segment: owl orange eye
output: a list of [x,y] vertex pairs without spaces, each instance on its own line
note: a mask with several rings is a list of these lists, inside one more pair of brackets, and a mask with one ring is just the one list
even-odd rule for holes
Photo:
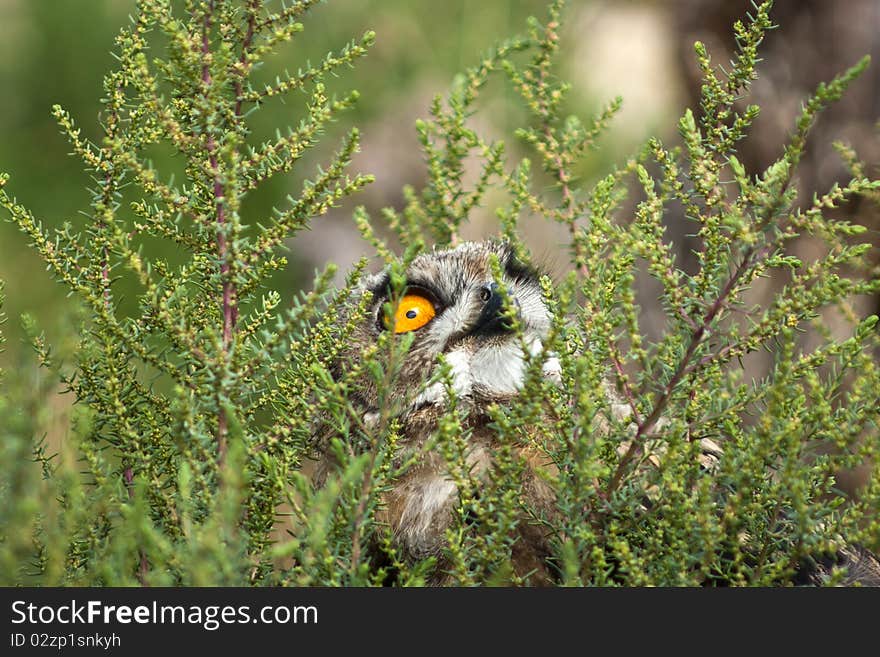
[[418,294],[410,293],[404,295],[399,304],[394,316],[394,333],[403,333],[416,330],[427,324],[436,315],[436,310],[433,303],[425,297]]

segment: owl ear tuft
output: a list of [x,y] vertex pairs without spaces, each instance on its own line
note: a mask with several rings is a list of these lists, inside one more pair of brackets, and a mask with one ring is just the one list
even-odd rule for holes
[[511,280],[519,282],[526,281],[538,281],[538,272],[536,268],[531,265],[520,260],[509,245],[503,244],[505,252],[503,260],[505,276]]
[[366,290],[372,293],[374,301],[388,295],[390,284],[390,274],[387,270],[376,275],[375,280],[370,283],[366,286]]

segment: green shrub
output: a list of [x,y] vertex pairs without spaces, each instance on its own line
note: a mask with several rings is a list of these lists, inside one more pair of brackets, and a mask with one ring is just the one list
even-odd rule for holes
[[[863,227],[834,217],[832,210],[854,195],[876,195],[880,186],[843,146],[854,176],[799,207],[795,174],[814,120],[868,64],[867,58],[808,98],[779,159],[763,172],[747,172],[734,154],[759,111],[741,103],[756,75],[757,49],[770,24],[768,1],[735,28],[739,52],[727,73],[713,67],[703,45],[695,46],[704,81],[699,112],[687,111],[680,121],[681,147],[652,139],[640,153],[589,188],[577,180],[577,170],[621,104],[618,99],[589,121],[562,113],[568,86],[553,73],[563,2],[552,2],[546,22],[531,21],[525,34],[498,45],[464,73],[417,127],[429,176],[423,189],[405,189],[406,207],[383,212],[383,221],[402,247],[403,257],[394,256],[363,208],[354,213],[357,226],[395,273],[428,244],[455,245],[471,211],[482,204],[495,206],[500,234],[529,259],[518,227],[525,221],[559,222],[569,229],[571,268],[564,280],[543,283],[555,319],[546,348],[559,354],[562,386],[543,381],[535,358],[520,397],[491,411],[502,442],[535,445],[554,461],[558,516],[541,518],[554,548],[550,566],[563,584],[783,584],[848,543],[880,548],[880,472],[876,469],[853,501],[835,486],[838,470],[876,461],[880,449],[877,317],[858,317],[850,300],[880,291],[880,278],[867,264]],[[248,216],[242,201],[265,180],[291,171],[327,125],[357,100],[357,92],[329,98],[322,79],[368,53],[372,32],[274,82],[257,82],[260,62],[304,28],[299,21],[316,2],[304,0],[272,9],[265,0],[139,1],[132,23],[117,36],[118,67],[105,76],[101,142],[92,144],[60,106],[53,113],[95,182],[87,218],[50,232],[8,194],[8,176],[0,177],[0,204],[82,306],[77,344],[66,359],[55,356],[35,328],[29,328],[40,361],[75,401],[68,434],[58,455],[48,454],[29,409],[45,403],[53,389],[45,382],[35,391],[7,372],[2,408],[2,583],[54,585],[351,585],[424,582],[435,564],[406,562],[374,515],[384,490],[401,474],[393,464],[398,428],[392,416],[375,431],[365,428],[348,402],[346,377],[333,377],[332,366],[361,312],[346,310],[367,262],[356,267],[341,290],[332,289],[332,264],[285,310],[266,280],[285,265],[282,242],[371,181],[369,176],[347,172],[360,137],[352,128],[331,160],[268,217]],[[491,485],[476,485],[461,465],[467,445],[459,408],[451,404],[435,439],[460,490],[459,521],[448,535],[452,581],[462,584],[520,582],[510,567],[514,525],[535,511],[519,507],[516,458],[504,454]],[[482,89],[492,77],[505,78],[529,111],[530,122],[515,134],[535,160],[516,159],[472,127]],[[265,103],[301,92],[309,99],[302,121],[265,143],[254,143],[247,119]],[[304,470],[318,417],[330,418],[338,437],[339,471],[317,490]],[[364,354],[360,366],[388,391],[408,342],[390,338]],[[665,222],[678,213],[693,227],[698,247],[688,269],[665,236]],[[648,332],[636,301],[636,287],[646,276],[655,280],[665,318]],[[153,168],[148,155],[157,147],[172,149],[185,171],[181,181]],[[754,307],[746,292],[766,276],[785,281],[767,304]],[[773,362],[764,377],[749,377],[741,361],[763,349]],[[804,234],[823,247],[811,262],[795,258],[789,245]],[[698,456],[706,438],[724,448],[716,465],[704,468]],[[827,327],[830,310],[850,323],[843,339]],[[157,241],[174,245],[176,260],[151,255]],[[120,281],[137,291],[136,300],[119,298]],[[626,418],[612,408],[618,399],[629,410]]]

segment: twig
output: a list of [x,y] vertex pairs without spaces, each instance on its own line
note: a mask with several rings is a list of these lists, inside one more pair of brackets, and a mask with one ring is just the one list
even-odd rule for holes
[[[228,260],[228,246],[225,231],[226,218],[223,180],[220,175],[220,168],[216,142],[212,133],[207,131],[206,147],[209,158],[209,163],[213,176],[213,196],[217,229],[217,249],[222,281],[222,357],[225,362],[233,342],[235,328],[238,313],[235,287],[231,277],[231,269]],[[203,20],[202,43],[203,62],[202,67],[202,80],[206,101],[212,82],[209,59],[210,51],[210,34],[211,22],[215,5],[211,0]],[[227,446],[228,420],[225,409],[219,405],[216,437],[218,457],[218,463],[222,465],[225,458]]]
[[[742,277],[753,264],[752,259],[755,254],[754,247],[748,247],[742,261],[728,281],[704,317],[702,322],[693,333],[685,353],[672,377],[667,384],[649,415],[642,421],[637,424],[637,431],[626,452],[620,461],[607,487],[608,496],[616,489],[623,477],[629,464],[641,450],[641,444],[662,415],[674,390],[685,376],[693,372],[691,361],[697,349],[701,344],[715,318],[722,309],[726,300]],[[766,247],[758,253],[757,260],[766,251]]]
[[[139,549],[140,560],[137,574],[138,580],[143,587],[149,586],[146,579],[149,567],[145,552],[141,549]],[[124,479],[129,499],[134,500],[133,470],[130,466],[124,469]]]

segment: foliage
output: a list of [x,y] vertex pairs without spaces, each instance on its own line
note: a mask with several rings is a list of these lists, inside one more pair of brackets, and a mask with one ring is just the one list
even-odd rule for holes
[[[455,245],[473,207],[495,204],[501,235],[528,258],[518,227],[525,221],[559,222],[569,229],[571,269],[564,281],[542,283],[555,319],[542,353],[527,357],[527,383],[514,403],[493,407],[493,421],[504,443],[528,445],[550,456],[559,513],[548,518],[520,505],[516,452],[503,450],[490,482],[475,482],[466,465],[467,436],[454,394],[434,440],[459,491],[458,523],[448,537],[452,580],[462,584],[520,583],[510,564],[515,525],[529,515],[551,535],[557,579],[564,584],[780,584],[847,541],[880,548],[880,474],[876,471],[853,503],[836,490],[836,472],[878,459],[880,390],[876,317],[860,317],[851,304],[853,297],[880,292],[880,278],[867,267],[863,228],[831,213],[851,196],[876,194],[880,186],[847,150],[854,178],[799,204],[795,176],[813,121],[867,65],[867,59],[823,86],[808,100],[779,159],[763,172],[747,172],[734,153],[759,112],[741,103],[756,75],[758,45],[771,26],[769,1],[734,28],[740,52],[728,72],[714,68],[703,45],[695,46],[704,81],[699,113],[688,110],[680,121],[681,147],[650,140],[641,153],[588,188],[573,173],[620,106],[619,98],[588,122],[561,113],[568,86],[554,74],[563,2],[555,1],[544,24],[532,18],[526,33],[487,52],[417,126],[429,176],[424,189],[406,189],[406,207],[382,213],[404,254],[394,256],[364,208],[354,218],[401,287],[403,266],[429,243]],[[267,217],[247,216],[241,202],[270,179],[292,170],[328,124],[357,100],[357,93],[329,96],[323,78],[365,55],[374,39],[370,31],[323,59],[267,84],[256,76],[264,59],[303,30],[301,19],[316,2],[305,0],[270,9],[264,0],[140,0],[133,22],[117,36],[118,67],[104,78],[103,139],[93,144],[60,106],[53,114],[95,182],[86,221],[49,231],[7,192],[8,176],[0,177],[0,204],[83,308],[78,345],[66,363],[32,330],[37,356],[78,403],[60,454],[50,457],[18,413],[28,392],[9,382],[0,409],[22,421],[3,426],[3,531],[0,553],[4,583],[131,585],[419,584],[435,564],[406,562],[375,516],[384,489],[401,473],[396,463],[396,400],[385,397],[407,352],[408,340],[388,334],[343,373],[332,366],[365,305],[354,291],[366,263],[357,266],[340,291],[330,286],[331,264],[287,310],[265,282],[283,263],[282,242],[371,180],[348,171],[360,134],[350,129],[332,160]],[[531,117],[515,134],[536,158],[510,162],[502,142],[483,138],[472,125],[482,91],[495,76],[507,79]],[[266,103],[302,94],[308,99],[302,120],[270,141],[256,142],[249,121]],[[334,428],[339,471],[317,490],[309,480],[307,459],[317,416]],[[665,314],[660,340],[649,340],[635,292],[646,277],[656,281]],[[347,392],[364,371],[375,380],[384,411],[369,427],[348,401]],[[693,224],[699,247],[687,266],[663,235],[675,207]],[[180,182],[152,166],[149,153],[158,145],[173,149],[184,173]],[[755,306],[748,291],[769,276],[786,282],[767,304]],[[751,377],[742,363],[763,348],[773,357],[766,377]],[[822,255],[803,262],[789,248],[803,234],[822,245]],[[563,364],[561,387],[541,378],[542,359],[553,351]],[[834,311],[850,323],[846,337],[831,332],[828,316]],[[724,449],[708,467],[701,455],[708,439]],[[118,297],[122,281],[138,290],[136,302]],[[155,256],[157,243],[174,244],[174,257]]]

